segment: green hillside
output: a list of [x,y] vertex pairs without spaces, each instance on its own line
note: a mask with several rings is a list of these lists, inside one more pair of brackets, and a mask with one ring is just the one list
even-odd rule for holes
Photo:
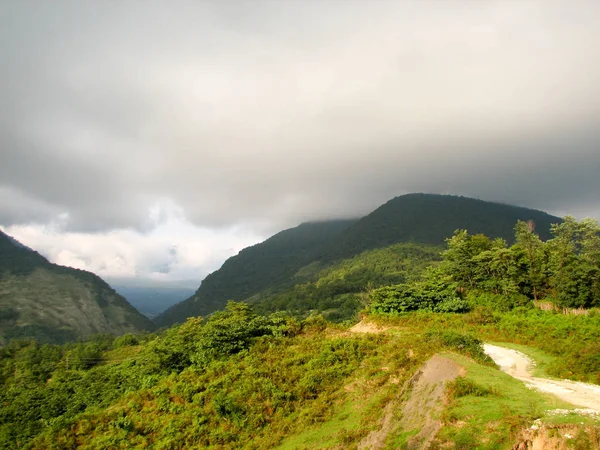
[[350,258],[328,265],[318,262],[314,262],[300,269],[292,279],[293,286],[280,290],[265,291],[246,299],[254,308],[264,314],[280,311],[285,311],[297,317],[306,317],[311,314],[320,313],[328,320],[337,322],[354,318],[356,312],[362,308],[370,290],[382,286],[419,280],[425,268],[439,260],[441,247],[413,244],[395,244],[381,249],[369,250]]
[[[481,337],[530,345],[533,350],[543,344],[554,353],[537,352],[551,372],[561,367],[573,353],[591,351],[600,337],[599,316],[564,316],[534,310],[499,314],[494,322],[483,323],[478,313],[458,314],[414,313],[393,317],[374,316],[357,331],[336,327],[314,318],[301,322],[279,316],[257,316],[244,304],[232,304],[203,322],[194,318],[157,336],[133,336],[61,346],[46,346],[16,342],[0,351],[0,448],[166,448],[257,449],[414,448],[408,443],[431,441],[438,448],[461,448],[512,449],[521,441],[521,433],[533,427],[549,427],[551,434],[566,429],[573,436],[581,435],[579,448],[596,448],[592,439],[598,433],[597,420],[576,414],[554,415],[555,409],[570,411],[573,406],[533,390],[497,369],[482,352]],[[575,377],[584,379],[593,374],[593,368],[579,366]]]
[[0,342],[13,338],[32,337],[44,342],[62,342],[100,333],[121,334],[153,329],[154,325],[100,278],[90,272],[59,266],[51,263],[36,252],[23,246],[7,235],[0,231]]
[[206,277],[194,295],[188,299],[171,307],[154,320],[160,326],[167,326],[184,321],[188,317],[208,314],[225,306],[227,300],[243,300],[267,289],[283,286],[287,287],[297,271],[314,260],[325,244],[352,224],[353,220],[334,221],[303,223],[297,227],[280,232],[262,243],[243,249],[239,254],[228,259],[221,268]]
[[[194,318],[154,335],[99,336],[88,341],[57,346],[16,339],[0,350],[0,448],[99,448],[320,449],[473,448],[505,450],[517,448],[549,448],[600,449],[600,417],[594,411],[575,409],[582,401],[600,409],[600,396],[559,398],[530,388],[521,380],[501,371],[484,351],[483,341],[518,349],[536,361],[535,376],[545,383],[555,382],[548,377],[565,378],[592,383],[600,383],[600,313],[600,227],[595,220],[567,218],[552,227],[552,238],[543,242],[525,221],[514,226],[514,244],[458,229],[439,254],[438,247],[404,243],[365,252],[331,266],[305,265],[294,276],[298,284],[256,304],[256,308],[278,301],[277,295],[299,295],[304,289],[312,293],[306,299],[354,291],[368,279],[377,279],[383,286],[362,291],[362,321],[352,326],[331,324],[318,314],[299,320],[288,313],[259,314],[247,303],[229,302],[225,308],[204,318]],[[283,304],[290,310],[290,297]]]
[[325,247],[321,256],[322,260],[328,261],[348,258],[367,250],[384,247],[398,242],[410,242],[433,245],[443,245],[446,239],[457,229],[465,229],[474,234],[481,233],[493,238],[502,238],[510,243],[514,238],[513,227],[518,220],[525,221],[532,220],[536,225],[536,231],[543,240],[550,238],[550,224],[560,222],[560,218],[536,210],[457,196],[426,194],[408,194],[394,198],[356,222]]
[[[161,327],[183,322],[188,317],[208,314],[224,307],[227,300],[248,301],[264,312],[278,310],[293,310],[302,316],[313,310],[326,312],[330,319],[347,320],[359,309],[361,292],[370,285],[378,286],[398,268],[389,271],[385,264],[377,264],[364,271],[363,265],[368,263],[353,258],[390,259],[389,251],[369,256],[363,253],[387,248],[396,244],[409,243],[425,247],[401,258],[415,278],[424,266],[423,261],[429,262],[439,258],[431,248],[444,245],[445,240],[457,229],[466,229],[473,233],[483,233],[493,238],[500,237],[510,242],[514,239],[513,227],[518,220],[535,222],[537,231],[544,240],[549,237],[550,224],[560,222],[560,218],[535,210],[450,195],[410,194],[395,198],[360,220],[302,224],[298,227],[281,232],[264,242],[243,250],[206,278],[192,297],[172,307],[154,320]],[[328,267],[332,270],[342,271],[338,278],[350,271],[351,278],[360,273],[360,280],[352,283],[344,282],[341,288],[334,288],[330,280],[317,281]],[[297,274],[312,274],[307,279]],[[413,257],[414,261],[406,262]]]

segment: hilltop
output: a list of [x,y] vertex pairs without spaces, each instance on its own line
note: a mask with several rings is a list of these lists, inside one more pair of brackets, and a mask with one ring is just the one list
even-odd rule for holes
[[355,223],[338,236],[323,249],[321,259],[328,261],[349,258],[365,251],[398,243],[415,243],[440,246],[445,244],[445,240],[457,229],[464,229],[473,234],[484,234],[491,238],[501,238],[510,243],[514,240],[514,227],[517,220],[525,221],[532,220],[535,224],[537,233],[544,241],[550,237],[550,224],[560,222],[560,218],[537,210],[499,203],[490,202],[461,196],[416,193],[399,196],[392,199]]
[[97,333],[120,334],[154,329],[153,323],[129,304],[125,298],[119,295],[105,282],[93,273],[52,264],[43,256],[21,244],[13,238],[0,231],[0,341],[5,341],[11,338],[22,338],[31,337],[44,342],[61,342],[83,338]]
[[227,300],[248,301],[264,312],[293,309],[302,315],[314,310],[331,312],[330,319],[347,319],[360,308],[360,292],[369,286],[378,286],[415,278],[426,265],[438,259],[439,250],[456,229],[465,229],[472,233],[482,233],[492,238],[502,238],[511,243],[514,238],[514,227],[517,220],[533,221],[541,238],[546,240],[550,235],[550,225],[562,219],[537,210],[456,196],[425,194],[409,194],[394,198],[359,220],[336,221],[304,224],[281,232],[264,242],[243,250],[226,261],[220,269],[207,276],[193,296],[173,306],[154,320],[160,326],[167,326],[184,321],[188,317],[208,314],[224,307]]

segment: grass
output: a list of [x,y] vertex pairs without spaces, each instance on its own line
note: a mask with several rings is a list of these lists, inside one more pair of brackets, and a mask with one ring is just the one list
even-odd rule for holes
[[373,395],[365,402],[357,396],[353,396],[354,398],[348,399],[343,403],[337,406],[333,417],[326,422],[303,430],[299,433],[288,438],[277,448],[281,450],[307,449],[322,448],[320,449],[333,448],[339,446],[340,442],[346,440],[345,438],[350,438],[354,439],[365,436],[368,432],[362,423],[363,415],[366,409],[380,398],[382,394],[378,393]]
[[470,438],[472,447],[476,441],[478,449],[497,449],[504,448],[514,440],[518,432],[538,419],[547,418],[547,411],[555,409],[573,409],[572,405],[551,396],[544,395],[528,388],[520,381],[496,369],[478,364],[461,355],[449,353],[443,355],[453,359],[464,367],[467,372],[465,379],[481,389],[481,393],[464,395],[451,399],[444,413],[444,426],[437,438],[442,442],[452,443],[457,448],[465,448],[466,443]]
[[392,434],[388,440],[386,444],[386,449],[402,449],[407,448],[408,442],[410,438],[418,434],[419,430],[415,429],[416,430],[404,431],[396,431],[396,433]]
[[[287,338],[260,338],[247,350],[201,367],[189,367],[181,371],[156,372],[152,348],[164,351],[174,345],[182,352],[188,348],[174,339],[182,333],[165,335],[164,347],[151,347],[147,343],[119,346],[103,353],[104,361],[112,364],[77,373],[81,380],[56,376],[51,383],[40,383],[37,394],[58,402],[64,397],[53,397],[68,388],[65,401],[74,399],[87,405],[85,412],[74,412],[55,427],[46,429],[32,441],[31,448],[46,448],[55,445],[71,446],[80,441],[92,448],[128,446],[163,448],[199,446],[206,448],[234,448],[256,450],[263,448],[296,449],[354,448],[373,431],[378,431],[378,441],[390,448],[406,448],[410,438],[423,427],[406,421],[421,421],[402,416],[405,410],[402,403],[413,391],[402,391],[404,384],[432,354],[440,352],[465,368],[465,376],[449,386],[443,409],[434,416],[444,424],[433,447],[509,449],[521,433],[538,419],[551,425],[570,424],[574,427],[593,427],[598,421],[573,414],[551,415],[549,410],[574,408],[553,397],[532,390],[491,365],[480,364],[469,358],[471,345],[466,339],[448,343],[437,337],[467,332],[480,335],[478,328],[458,315],[414,314],[377,322],[390,328],[383,333],[369,334],[350,333],[341,326],[328,326],[315,320],[307,322],[301,334]],[[495,343],[519,350],[538,362],[536,375],[546,376],[545,369],[556,358],[526,345]],[[106,399],[101,395],[127,383],[127,393]],[[35,398],[22,393],[23,401],[39,403]]]
[[[447,387],[447,404],[440,418],[444,426],[436,438],[435,444],[441,447],[451,446],[457,448],[506,449],[513,445],[519,433],[539,419],[548,424],[582,424],[586,426],[597,424],[593,419],[572,414],[554,416],[548,412],[557,409],[573,409],[573,406],[557,398],[543,394],[528,388],[521,382],[495,368],[477,363],[465,356],[454,353],[447,352],[440,355],[450,358],[466,369],[466,375],[453,383],[454,390]],[[406,448],[408,439],[415,433],[397,428],[389,437],[386,448]]]
[[550,414],[546,415],[543,419],[543,423],[550,426],[555,425],[560,425],[569,424],[589,426],[600,426],[600,416],[596,416],[592,417],[586,415],[582,415],[574,411],[575,412],[564,414]]
[[[301,428],[294,434],[284,440],[277,448],[281,450],[304,449],[353,448],[372,431],[377,430],[381,427],[383,417],[390,409],[385,407],[391,405],[391,413],[397,413],[396,409],[401,407],[399,396],[401,392],[404,381],[411,376],[430,354],[428,347],[420,348],[421,343],[413,336],[386,336],[364,335],[371,338],[379,340],[381,345],[377,352],[367,357],[363,362],[360,369],[336,394],[339,400],[333,407],[332,415],[324,422]],[[394,417],[390,431],[397,427],[397,417]],[[407,356],[413,349],[417,350],[413,360]]]

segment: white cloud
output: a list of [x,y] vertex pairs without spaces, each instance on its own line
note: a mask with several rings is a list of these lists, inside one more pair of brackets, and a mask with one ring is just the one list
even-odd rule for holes
[[0,20],[0,58],[3,62],[0,119],[0,224],[59,261],[107,274],[154,277],[183,277],[219,265],[230,249],[307,220],[364,215],[396,195],[409,192],[448,192],[547,210],[598,214],[599,205],[600,79],[600,5],[599,1],[534,0],[525,2],[452,0],[434,2],[350,1],[180,1],[167,6],[163,1],[127,2],[30,1],[4,4]]
[[199,281],[222,264],[225,259],[238,253],[241,249],[265,239],[240,226],[219,230],[196,227],[185,219],[181,209],[169,200],[164,199],[152,207],[148,215],[146,232],[130,229],[119,229],[93,234],[64,231],[69,219],[64,216],[48,225],[14,225],[5,227],[4,231],[26,245],[38,251],[54,263],[90,271],[102,277],[117,278],[137,278],[161,281],[194,280]]

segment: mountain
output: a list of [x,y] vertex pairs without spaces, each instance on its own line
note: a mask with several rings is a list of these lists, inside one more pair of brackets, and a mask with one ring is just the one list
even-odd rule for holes
[[261,243],[244,249],[237,255],[228,259],[220,269],[208,275],[202,282],[195,294],[188,299],[173,306],[153,320],[160,326],[166,326],[183,321],[188,317],[208,314],[223,307],[228,300],[242,300],[271,287],[288,282],[298,270],[316,259],[325,244],[353,224],[355,220],[336,220],[332,221],[303,223],[297,227],[280,232]]
[[322,260],[331,261],[348,258],[367,250],[384,247],[401,242],[409,242],[433,245],[444,245],[446,239],[458,229],[466,229],[472,234],[482,233],[492,238],[502,238],[511,243],[514,239],[514,226],[518,220],[526,221],[531,220],[536,224],[536,231],[544,241],[550,237],[550,224],[561,222],[561,219],[540,211],[511,205],[489,202],[460,196],[425,194],[408,194],[394,198],[356,222],[325,247],[321,256]]
[[[228,259],[220,269],[206,277],[194,295],[185,301],[173,306],[154,320],[161,327],[184,321],[188,317],[208,314],[225,306],[227,300],[258,302],[264,299],[281,306],[291,298],[287,294],[282,297],[280,293],[298,291],[296,284],[313,283],[318,291],[305,292],[299,297],[294,294],[293,302],[305,301],[309,304],[344,294],[354,294],[351,301],[355,310],[358,303],[356,295],[372,281],[383,278],[381,274],[393,266],[370,268],[370,278],[362,277],[360,287],[356,286],[354,291],[333,292],[324,299],[326,284],[320,277],[329,277],[325,268],[351,266],[359,269],[364,266],[365,260],[375,259],[367,252],[378,249],[386,249],[386,255],[399,254],[406,266],[411,257],[420,268],[433,260],[431,246],[440,249],[456,229],[467,229],[471,234],[482,233],[493,238],[500,237],[512,243],[515,223],[519,220],[533,220],[542,239],[549,238],[550,225],[562,219],[537,210],[457,196],[426,194],[409,194],[394,198],[360,220],[309,223],[281,232],[264,242],[243,250],[238,255]],[[424,246],[422,250],[387,247],[410,243]],[[414,276],[403,269],[399,279]],[[339,308],[344,299],[329,303]],[[306,273],[310,274],[309,278],[298,276]],[[344,283],[345,290],[349,283]],[[347,261],[356,257],[355,261]]]
[[153,323],[140,313],[98,276],[86,271],[69,268],[50,263],[46,258],[17,242],[11,237],[0,231],[0,342],[13,338],[32,337],[45,342],[62,342],[81,338],[98,333],[121,334],[154,329]]

